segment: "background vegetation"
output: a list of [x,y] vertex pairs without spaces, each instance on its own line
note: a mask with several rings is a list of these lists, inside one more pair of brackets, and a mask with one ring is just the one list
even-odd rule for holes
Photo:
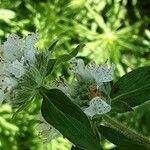
[[[47,48],[51,42],[57,39],[59,40],[56,52],[56,56],[69,51],[79,43],[85,43],[86,47],[77,55],[81,57],[87,62],[93,60],[100,64],[106,62],[108,59],[116,64],[116,70],[115,79],[132,70],[135,68],[142,66],[150,65],[150,17],[149,19],[150,13],[149,9],[150,5],[150,1],[146,0],[142,1],[138,0],[60,0],[13,0],[15,1],[7,0],[0,0],[0,38],[2,43],[10,33],[16,33],[22,36],[34,32],[39,32],[40,36],[40,40],[38,44],[38,48]],[[33,103],[30,109],[23,112],[13,121],[11,119],[12,115],[15,110],[6,104],[0,106],[0,149],[5,150],[44,150],[48,149],[53,150],[69,150],[71,144],[67,141],[61,138],[53,141],[47,145],[43,145],[41,141],[38,137],[37,131],[35,130],[36,116],[40,104],[36,103]],[[150,124],[149,120],[150,116],[150,105],[146,103],[142,107],[136,108],[134,112],[123,115],[119,114],[116,118],[138,131],[146,135],[150,136]],[[69,73],[66,65],[62,65],[57,71],[67,77]],[[112,149],[113,146],[108,142],[104,142],[105,149]]]

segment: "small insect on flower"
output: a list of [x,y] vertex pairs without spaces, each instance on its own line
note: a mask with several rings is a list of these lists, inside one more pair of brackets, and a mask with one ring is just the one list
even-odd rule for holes
[[97,96],[103,96],[103,95],[102,91],[98,90],[98,87],[95,85],[91,85],[88,89],[90,95],[89,96],[90,101],[91,99]]
[[92,117],[96,115],[101,115],[107,113],[111,110],[111,106],[104,101],[104,100],[97,96],[93,98],[89,103],[89,107],[87,107],[84,111],[84,112],[87,116]]
[[[57,87],[72,98],[77,105],[84,111],[86,115],[92,118],[94,116],[98,115],[102,115],[109,112],[111,110],[111,106],[106,102],[110,102],[110,97],[109,99],[110,90],[109,92],[110,87],[109,83],[113,78],[113,73],[115,68],[115,64],[110,65],[110,66],[106,64],[100,65],[96,65],[96,63],[94,62],[90,62],[89,64],[85,65],[83,60],[74,58],[71,61],[71,70],[74,74],[76,79],[70,84],[67,84],[67,82],[59,82],[58,86]],[[71,92],[67,92],[69,91],[69,88]],[[72,86],[67,86],[70,85]]]

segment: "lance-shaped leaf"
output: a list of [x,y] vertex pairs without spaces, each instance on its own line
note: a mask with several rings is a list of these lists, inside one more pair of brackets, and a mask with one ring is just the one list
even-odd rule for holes
[[101,134],[108,140],[120,148],[124,150],[134,150],[132,149],[141,150],[148,150],[148,148],[140,143],[140,140],[139,143],[132,140],[132,137],[128,137],[127,132],[126,134],[122,132],[121,132],[117,129],[104,126],[100,125],[98,129]]
[[61,63],[69,60],[77,55],[79,51],[80,50],[86,45],[84,44],[79,44],[71,53],[63,55],[57,58],[56,65],[57,65]]
[[86,45],[84,44],[79,44],[71,53],[62,55],[63,56],[60,56],[56,59],[50,59],[47,66],[47,74],[45,75],[48,75],[52,73],[55,67],[56,67],[60,64],[69,60],[77,55],[79,51],[80,50]]
[[115,112],[122,113],[129,111],[133,111],[132,107],[127,104],[126,102],[122,101],[114,101],[111,105],[112,109],[111,112]]
[[[119,105],[121,102],[125,102],[127,104],[125,107],[128,105],[131,107],[133,107],[141,104],[149,100],[150,100],[150,66],[145,66],[147,67],[142,67],[132,71],[129,73],[120,78],[117,82],[113,85],[111,93],[112,102],[112,106],[113,106],[117,107],[117,105],[119,106],[117,111],[115,112],[125,112],[124,110],[120,110],[123,108]],[[118,104],[116,103],[120,103]],[[127,110],[128,112],[128,109]]]
[[89,121],[87,117],[80,108],[71,101],[63,92],[58,89],[52,89],[48,90],[44,88],[40,90],[43,97],[43,100],[41,110],[43,116],[47,122],[53,126],[59,131],[67,138],[78,147],[81,148],[88,150],[101,150],[101,149],[98,138],[94,134]]
[[59,40],[57,40],[53,42],[48,49],[48,51],[53,52],[58,41]]
[[73,146],[72,145],[71,150],[83,150],[83,149]]

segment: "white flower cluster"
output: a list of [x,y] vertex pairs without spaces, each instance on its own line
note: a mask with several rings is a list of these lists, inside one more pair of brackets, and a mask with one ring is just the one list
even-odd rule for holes
[[[75,86],[78,82],[79,88],[78,86],[79,89],[83,86],[79,84],[84,81],[85,82],[86,90],[87,88],[89,92],[88,101],[88,108],[87,106],[83,108],[82,108],[85,114],[91,118],[96,115],[101,115],[106,113],[110,111],[111,109],[110,103],[109,105],[107,102],[107,98],[102,94],[103,90],[104,83],[109,82],[112,80],[113,73],[115,68],[114,64],[113,63],[110,67],[106,64],[99,66],[97,66],[95,62],[92,62],[87,65],[85,65],[83,60],[81,59],[77,59],[73,58],[71,62],[72,66],[72,70],[75,75],[76,79],[77,79],[74,83],[70,84],[61,81],[57,86],[57,88],[58,88],[68,95],[72,92],[73,94],[73,89],[77,91],[75,91],[77,97],[79,97],[78,89],[76,87],[76,90],[74,84]],[[81,91],[79,92],[83,95],[84,93]]]
[[17,80],[24,75],[27,63],[31,63],[30,64],[35,62],[35,54],[36,50],[34,46],[38,39],[38,35],[37,34],[33,34],[28,36],[24,38],[20,38],[20,37],[14,34],[12,34],[6,39],[8,40],[1,45],[0,46],[0,103],[2,103],[5,99],[9,98],[9,96],[12,90],[17,84]]
[[43,118],[41,114],[39,114],[38,117],[38,124],[36,126],[37,130],[38,129],[40,137],[42,138],[43,142],[44,143],[48,143],[52,140],[62,136],[62,134],[56,129],[48,123],[46,122],[44,118]]
[[110,65],[112,66],[110,67],[106,64],[99,66],[97,66],[95,62],[92,62],[85,66],[84,61],[81,59],[73,59],[72,62],[72,66],[73,72],[81,77],[81,80],[93,81],[95,85],[95,87],[94,91],[91,91],[92,98],[91,98],[89,102],[89,106],[88,107],[84,109],[84,112],[87,116],[92,117],[96,115],[101,115],[106,113],[110,111],[111,110],[111,106],[110,105],[106,103],[106,99],[101,94],[100,90],[102,89],[103,83],[108,82],[110,82],[112,79],[113,73],[115,68],[114,64]]
[[90,81],[90,80],[93,81],[93,80],[95,81],[97,86],[101,86],[104,82],[108,82],[112,80],[112,76],[115,68],[115,66],[113,63],[111,67],[110,67],[106,64],[99,66],[97,66],[95,62],[92,62],[85,66],[84,61],[81,59],[72,59],[72,69],[74,73],[80,75],[82,79],[86,80],[86,79]]
[[106,113],[110,111],[111,110],[111,106],[104,101],[101,97],[97,96],[93,98],[89,103],[89,107],[87,107],[84,111],[84,112],[87,116],[92,117],[96,115],[101,115]]

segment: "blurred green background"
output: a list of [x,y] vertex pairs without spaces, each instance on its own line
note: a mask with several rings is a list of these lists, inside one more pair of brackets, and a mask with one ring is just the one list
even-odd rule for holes
[[[116,64],[115,80],[120,76],[138,67],[143,66],[150,65],[150,10],[149,12],[150,4],[150,0],[68,0],[12,0],[0,0],[0,39],[2,43],[10,33],[16,33],[21,36],[34,32],[38,32],[40,35],[40,40],[38,43],[38,48],[48,48],[51,42],[57,39],[59,40],[56,50],[56,56],[71,51],[73,47],[80,43],[85,43],[86,47],[78,54],[87,62],[94,60],[100,64],[106,62],[108,59]],[[13,109],[7,104],[0,106],[0,150],[70,150],[71,145],[68,141],[61,138],[54,140],[49,145],[44,145],[38,137],[37,131],[35,130],[36,116],[40,105],[36,102],[31,104],[29,109],[19,114],[13,122],[11,119],[12,115],[15,110]],[[120,120],[124,123],[145,135],[150,136],[150,107],[149,102],[138,108],[135,108],[135,112],[123,114],[114,115]],[[68,77],[69,73],[66,65],[62,65],[57,71],[66,77]],[[103,144],[106,150],[108,149],[112,149],[113,145],[105,141]]]

